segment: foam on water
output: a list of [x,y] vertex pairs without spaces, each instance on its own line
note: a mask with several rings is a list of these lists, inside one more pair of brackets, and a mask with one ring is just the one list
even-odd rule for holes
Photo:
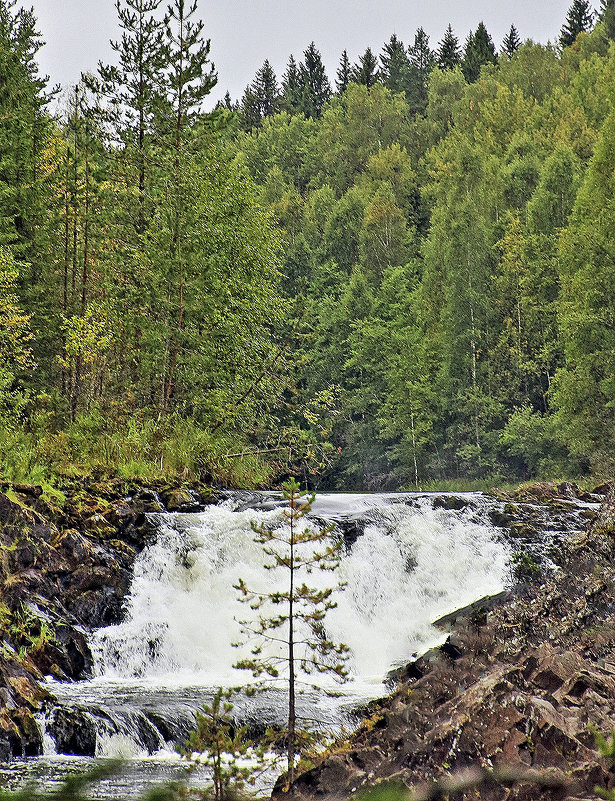
[[[350,671],[357,684],[379,684],[391,666],[442,640],[431,624],[435,619],[482,596],[500,591],[505,583],[509,554],[488,523],[475,521],[471,512],[434,510],[430,498],[389,495],[321,495],[313,506],[313,516],[319,520],[361,519],[362,533],[342,560],[338,578],[348,586],[337,597],[338,607],[327,615],[327,633],[333,640],[345,642],[351,649]],[[235,511],[236,502],[232,499],[197,514],[160,515],[158,538],[138,558],[124,623],[97,632],[93,641],[98,675],[106,679],[139,679],[169,684],[238,684],[246,678],[232,667],[242,653],[232,645],[240,638],[238,620],[250,611],[238,602],[234,585],[241,576],[249,588],[269,592],[286,579],[264,569],[262,547],[254,542],[251,522],[281,525],[281,509]],[[308,584],[325,587],[332,583],[331,573],[309,575]]]

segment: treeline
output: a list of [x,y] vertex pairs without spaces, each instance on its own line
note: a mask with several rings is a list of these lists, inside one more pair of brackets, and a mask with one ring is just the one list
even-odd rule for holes
[[51,116],[47,80],[39,78],[35,58],[40,42],[32,13],[3,0],[0,11],[0,476],[29,478],[36,472],[100,469],[125,471],[184,470],[224,474],[227,465],[217,457],[249,446],[245,432],[265,425],[281,380],[267,365],[276,360],[279,337],[284,328],[284,305],[279,296],[280,238],[245,169],[226,156],[218,140],[228,114],[205,115],[202,103],[217,80],[195,5],[173,0],[164,15],[156,16],[161,0],[128,0],[118,6],[122,37],[115,45],[116,63],[86,77],[71,91],[61,115]]
[[[558,47],[518,43],[497,57],[491,47],[478,76],[467,74],[471,48],[484,28],[469,36],[462,62],[438,67],[438,52],[421,60],[430,66],[423,112],[415,107],[416,92],[393,91],[385,84],[391,50],[385,49],[376,81],[361,81],[359,67],[351,68],[348,86],[325,102],[319,114],[284,110],[263,115],[257,125],[246,126],[245,102],[236,112],[247,130],[228,144],[260,186],[262,201],[276,214],[286,234],[285,259],[286,292],[305,297],[304,344],[297,352],[298,390],[308,397],[326,390],[340,392],[340,413],[333,428],[333,444],[342,450],[327,479],[336,487],[421,486],[432,480],[456,478],[493,479],[609,473],[613,470],[613,318],[615,282],[613,239],[613,71],[615,67],[613,4],[604,3],[595,27],[585,3],[573,3]],[[399,47],[402,64],[413,67],[412,54]],[[279,103],[289,102],[285,79]],[[313,60],[310,46],[299,72]]]
[[265,482],[288,472],[319,471],[321,486],[366,488],[412,486],[449,478],[495,479],[611,472],[613,465],[615,358],[615,252],[613,242],[615,2],[604,0],[596,22],[585,0],[573,0],[558,48],[521,41],[513,25],[499,55],[482,23],[461,48],[450,26],[434,53],[420,28],[410,49],[393,36],[377,60],[369,50],[354,66],[344,53],[333,93],[316,47],[310,44],[299,64],[290,60],[280,88],[267,61],[237,107],[229,98],[209,115],[202,104],[217,79],[195,6],[174,0],[164,14],[160,0],[120,0],[115,65],[102,65],[70,92],[63,115],[49,113],[50,91],[35,67],[39,40],[32,14],[0,0],[0,477],[30,480],[60,472],[100,470],[128,475],[172,472],[237,482]]

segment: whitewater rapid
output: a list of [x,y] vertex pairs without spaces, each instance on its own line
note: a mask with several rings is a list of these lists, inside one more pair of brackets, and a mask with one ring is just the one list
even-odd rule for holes
[[[327,523],[336,523],[338,532],[353,530],[336,577],[346,589],[336,594],[337,607],[329,612],[326,621],[327,636],[350,647],[349,671],[355,691],[370,684],[376,693],[390,668],[441,641],[443,635],[431,625],[437,618],[483,596],[501,591],[507,579],[510,552],[474,502],[459,512],[433,508],[432,496],[327,494],[318,496],[306,525],[316,528]],[[250,612],[239,603],[235,586],[240,577],[251,588],[267,593],[284,587],[285,578],[265,569],[262,547],[254,541],[252,522],[274,528],[282,524],[282,512],[274,496],[246,508],[245,499],[234,497],[194,514],[162,514],[157,517],[158,537],[137,559],[124,622],[96,632],[91,641],[98,678],[187,685],[232,686],[245,681],[247,675],[232,668],[243,652],[233,645],[241,639],[238,621]],[[308,583],[319,588],[331,585],[332,574],[313,572]]]

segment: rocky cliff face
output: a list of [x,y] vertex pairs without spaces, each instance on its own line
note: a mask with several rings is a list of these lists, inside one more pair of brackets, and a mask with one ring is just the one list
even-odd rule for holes
[[209,498],[181,490],[159,487],[160,493],[118,481],[105,484],[85,481],[66,488],[66,500],[61,507],[43,499],[41,488],[29,486],[5,486],[0,495],[0,699],[0,761],[15,756],[35,755],[42,752],[41,735],[34,717],[51,698],[40,683],[44,675],[51,675],[62,682],[89,676],[93,661],[87,645],[88,630],[120,622],[122,603],[130,585],[134,559],[153,534],[146,517],[147,512],[197,508]]
[[[555,778],[556,790],[530,783],[484,783],[454,798],[504,799],[595,798],[594,786],[615,786],[615,777],[594,746],[593,728],[607,734],[615,729],[615,500],[612,489],[601,487],[601,493],[609,490],[598,516],[588,528],[561,545],[556,573],[532,580],[532,570],[496,609],[489,612],[476,606],[446,620],[451,635],[444,648],[431,652],[406,668],[393,695],[373,705],[357,732],[347,741],[333,748],[315,767],[301,774],[286,793],[282,780],[274,792],[274,799],[349,798],[358,789],[391,779],[404,787],[415,787],[426,780],[438,780],[471,766],[503,768],[519,775],[531,767]],[[549,485],[507,498],[510,509],[552,504],[556,509],[567,502],[566,494]]]

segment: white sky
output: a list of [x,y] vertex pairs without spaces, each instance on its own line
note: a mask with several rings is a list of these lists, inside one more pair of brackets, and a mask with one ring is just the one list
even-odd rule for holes
[[[522,39],[530,38],[544,43],[556,40],[572,0],[436,0],[420,3],[403,0],[199,0],[199,12],[206,24],[205,30],[212,43],[211,55],[218,72],[219,82],[212,96],[214,101],[228,90],[237,100],[265,59],[269,58],[280,78],[291,52],[299,60],[308,44],[313,40],[321,52],[332,84],[342,50],[346,48],[354,62],[369,44],[377,54],[394,31],[406,45],[412,43],[415,30],[422,25],[430,36],[430,45],[435,48],[449,22],[462,44],[469,30],[483,20],[498,49],[511,23],[516,24]],[[50,75],[52,82],[66,86],[77,82],[81,72],[95,70],[98,61],[114,62],[109,40],[118,36],[114,0],[26,0],[25,6],[33,5],[46,46],[39,53],[40,72]]]

